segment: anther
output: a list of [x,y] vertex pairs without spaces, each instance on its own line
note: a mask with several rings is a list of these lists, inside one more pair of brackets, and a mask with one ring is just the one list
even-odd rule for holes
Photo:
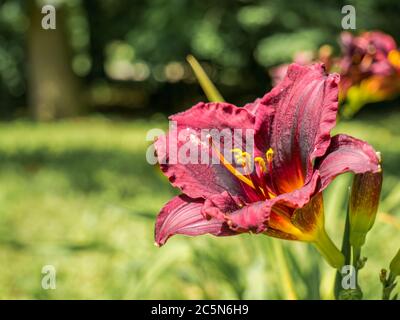
[[268,163],[271,163],[273,159],[274,152],[272,148],[269,148],[267,152],[266,153],[266,158]]
[[253,160],[257,163],[258,163],[261,169],[262,174],[263,173],[266,173],[267,171],[266,165],[264,159],[260,157],[257,157]]

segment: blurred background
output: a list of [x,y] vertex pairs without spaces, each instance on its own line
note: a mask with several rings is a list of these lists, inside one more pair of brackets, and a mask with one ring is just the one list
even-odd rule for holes
[[[72,0],[68,1],[0,0],[0,298],[93,299],[232,299],[331,298],[334,273],[309,245],[249,235],[219,239],[208,236],[195,238],[175,237],[161,250],[153,245],[153,224],[161,206],[176,193],[158,169],[146,162],[145,153],[149,145],[145,138],[149,129],[167,127],[167,116],[206,99],[185,58],[193,53],[227,101],[240,106],[269,91],[272,85],[269,68],[292,60],[297,51],[316,51],[321,45],[328,44],[339,54],[338,37],[343,30],[341,8],[350,3],[357,9],[357,33],[367,30],[380,30],[389,34],[400,44],[400,2],[396,0],[322,1],[263,0],[258,1],[128,0]],[[369,104],[350,121],[341,121],[335,132],[344,132],[366,140],[383,154],[385,178],[380,213],[363,252],[369,259],[359,278],[366,298],[378,298],[380,294],[379,270],[387,266],[398,248],[400,232],[400,99],[396,98],[383,102]],[[351,182],[351,175],[338,178],[325,193],[325,205],[328,231],[339,247],[344,223],[347,189]],[[57,271],[57,290],[44,290],[41,286],[43,265],[53,265]],[[56,6],[56,30],[43,30],[41,9],[46,3]]]

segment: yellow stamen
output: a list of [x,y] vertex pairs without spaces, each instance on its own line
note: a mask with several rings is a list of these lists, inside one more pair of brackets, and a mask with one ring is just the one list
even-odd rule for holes
[[[274,154],[274,150],[271,148],[269,148],[265,154],[268,166],[268,170],[269,174],[272,174],[272,163]],[[277,196],[269,190],[268,191],[268,195],[269,195],[271,199]]]
[[246,165],[251,162],[251,157],[249,153],[243,151],[237,148],[235,148],[230,151],[234,154],[235,160],[239,163],[237,164]]
[[[229,171],[237,177],[242,182],[256,190],[261,192],[264,197],[267,197],[267,193],[271,199],[276,196],[271,193],[265,185],[261,186],[256,186],[257,182],[253,182],[253,178],[248,170],[249,170],[249,165],[251,162],[251,156],[249,153],[245,152],[238,148],[235,148],[231,150],[235,158],[235,162],[243,167],[244,174],[238,171],[231,163],[227,161],[223,155],[213,143],[210,135],[209,137],[210,143],[212,147],[218,156],[221,162],[225,167]],[[256,157],[253,161],[259,164],[262,173],[267,173],[268,169],[266,163],[262,157]],[[268,167],[270,168],[272,164],[273,153],[274,153],[271,147],[266,153],[266,157],[268,162]]]
[[267,152],[266,153],[266,158],[268,163],[271,163],[273,159],[274,152],[272,148],[269,148]]
[[[256,189],[252,181],[241,173],[234,167],[229,163],[217,148],[216,149],[214,145],[211,140],[211,144],[214,150],[217,154],[222,164],[233,174],[240,180],[254,189]],[[234,152],[235,148],[231,151]],[[242,153],[241,149],[240,152]]]
[[242,150],[238,148],[235,148],[230,151],[236,155],[238,154],[241,155],[243,151]]
[[267,171],[266,165],[264,159],[260,157],[256,157],[254,160],[255,162],[259,164],[261,169],[262,173],[266,173]]

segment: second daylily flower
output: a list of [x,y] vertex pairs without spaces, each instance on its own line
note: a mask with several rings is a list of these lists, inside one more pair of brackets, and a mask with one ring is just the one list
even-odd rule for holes
[[[365,173],[377,173],[381,171],[378,157],[372,147],[365,142],[349,136],[341,134],[331,137],[330,132],[336,122],[339,76],[335,74],[326,75],[323,65],[303,66],[293,64],[289,68],[285,79],[269,93],[242,108],[226,103],[200,103],[188,110],[170,117],[177,125],[167,135],[159,137],[155,145],[161,168],[172,184],[182,190],[182,195],[175,197],[164,206],[157,219],[155,230],[156,244],[163,245],[173,234],[199,235],[208,233],[218,236],[235,235],[246,231],[286,239],[313,242],[332,266],[339,268],[343,263],[343,257],[327,235],[324,226],[323,199],[322,192],[336,176],[344,172]],[[236,149],[232,150],[236,160],[231,163],[225,157],[224,144],[210,136],[207,148],[202,144],[200,133],[202,129],[229,130],[252,130],[254,145],[252,153]],[[220,161],[216,164],[186,164],[172,161],[168,144],[170,135],[178,135],[183,131],[191,131],[191,137],[187,140],[177,140],[177,148],[192,143],[193,147],[205,148],[211,157],[218,157]],[[247,144],[245,136],[239,144]],[[254,163],[254,170],[250,171],[250,163]]]

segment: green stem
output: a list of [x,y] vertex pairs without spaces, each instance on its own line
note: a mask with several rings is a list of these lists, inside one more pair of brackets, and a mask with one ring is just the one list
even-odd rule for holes
[[353,254],[352,252],[353,258],[353,265],[357,270],[358,268],[358,263],[360,259],[361,255],[361,247],[357,247],[353,246]]
[[358,287],[358,278],[359,264],[361,256],[361,247],[354,247],[353,245],[352,249],[353,249],[352,255],[353,257],[352,259],[353,265],[356,271],[356,283]]
[[343,255],[335,245],[329,237],[324,229],[321,229],[316,239],[313,243],[329,264],[334,268],[339,270],[344,264],[345,259]]
[[360,286],[359,285],[358,279],[359,269],[363,267],[360,265],[361,261],[361,247],[357,247],[353,246],[352,248],[353,250],[352,255],[353,253],[352,263],[355,270],[355,277],[356,291],[359,292],[360,296],[360,300],[361,299],[363,294]]
[[[347,208],[346,218],[345,223],[345,231],[344,229],[342,244],[341,251],[345,258],[345,265],[349,265],[351,262],[351,247],[349,238],[350,236],[350,230],[349,213],[349,209]],[[335,281],[334,294],[336,299],[339,299],[339,295],[342,289],[342,277],[341,270],[338,270],[336,274]]]

